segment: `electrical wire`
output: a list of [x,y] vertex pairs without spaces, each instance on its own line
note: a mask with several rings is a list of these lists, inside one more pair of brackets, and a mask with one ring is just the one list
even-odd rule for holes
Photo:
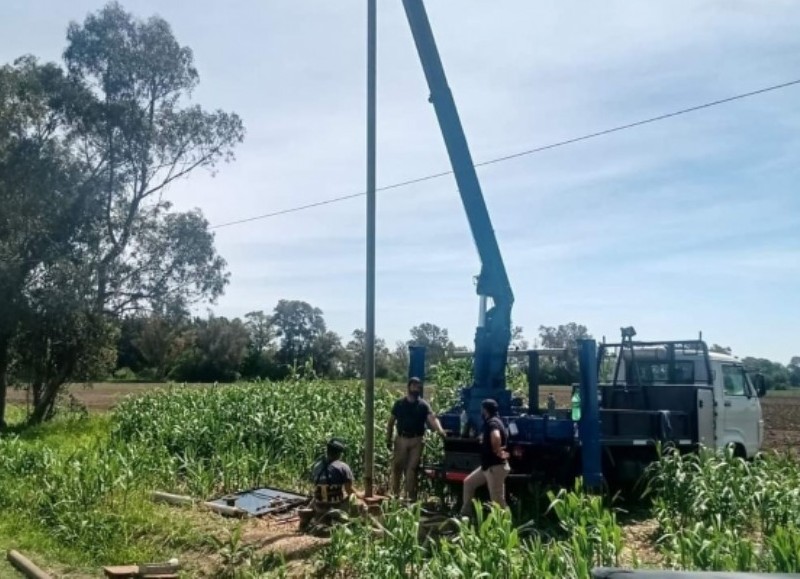
[[[603,136],[657,122],[709,108],[800,84],[800,79],[771,86],[663,114],[657,116],[592,133],[525,150],[480,162],[473,165],[477,168],[491,165],[511,160]],[[367,192],[363,191],[346,195],[335,197],[312,203],[240,219],[211,226],[210,229],[218,229],[247,223],[297,212],[365,196]],[[403,181],[377,188],[376,191],[382,192],[432,180],[454,174],[449,170]]]

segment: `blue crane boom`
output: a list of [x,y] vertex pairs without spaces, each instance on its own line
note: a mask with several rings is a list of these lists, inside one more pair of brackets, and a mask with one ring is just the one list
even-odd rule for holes
[[506,389],[505,373],[511,336],[511,313],[514,297],[461,122],[444,70],[425,8],[422,0],[402,0],[430,92],[430,100],[433,104],[471,231],[481,262],[476,291],[479,296],[491,299],[492,307],[482,312],[475,336],[473,385],[465,394],[469,414],[475,418],[479,417],[479,405],[482,398],[490,396],[496,398],[501,407],[501,412],[509,410],[511,393]]
[[[528,350],[529,407],[524,414],[519,403],[512,408],[510,390],[506,387],[505,373],[511,336],[511,314],[514,298],[463,129],[422,0],[402,0],[464,207],[481,262],[476,291],[481,298],[481,314],[475,337],[474,365],[472,385],[462,390],[462,400],[472,428],[463,428],[460,412],[453,409],[440,415],[443,428],[458,435],[445,438],[442,464],[425,467],[426,475],[458,485],[481,463],[479,438],[473,434],[481,422],[480,403],[489,396],[499,402],[501,418],[509,427],[508,449],[511,474],[518,480],[535,480],[571,484],[580,473],[587,488],[600,489],[606,476],[618,482],[634,482],[646,466],[658,458],[658,450],[665,442],[687,451],[702,446],[702,425],[714,424],[710,405],[702,416],[703,400],[714,396],[712,383],[679,383],[676,371],[676,350],[680,348],[681,362],[693,368],[703,366],[710,381],[711,363],[704,341],[652,342],[632,342],[633,328],[622,328],[623,343],[598,345],[590,338],[578,344],[580,367],[580,416],[555,408],[541,413],[538,406],[538,355],[563,355],[563,350]],[[618,385],[616,372],[613,383],[598,385],[601,364],[609,347],[615,349],[619,367],[624,362],[625,384]],[[653,364],[666,365],[669,378],[664,383],[643,384],[636,362],[640,355]],[[411,368],[424,361],[424,350],[411,350]],[[492,300],[492,307],[485,311],[485,299]]]

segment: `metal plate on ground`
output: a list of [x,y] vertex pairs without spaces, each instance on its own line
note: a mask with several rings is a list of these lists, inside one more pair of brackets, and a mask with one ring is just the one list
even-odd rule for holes
[[251,516],[263,516],[287,511],[310,502],[310,497],[295,493],[274,488],[265,487],[230,494],[208,502],[221,506],[235,508],[245,512]]

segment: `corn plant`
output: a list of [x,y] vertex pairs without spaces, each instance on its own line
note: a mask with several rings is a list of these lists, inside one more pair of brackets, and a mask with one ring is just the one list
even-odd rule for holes
[[653,509],[662,531],[658,546],[667,561],[682,568],[727,571],[741,571],[797,568],[798,528],[800,521],[800,470],[795,460],[785,456],[763,454],[751,462],[733,456],[731,451],[716,453],[706,450],[697,454],[681,455],[675,452],[668,453],[650,467],[647,492],[653,496]]
[[601,496],[587,494],[583,488],[582,479],[577,478],[572,493],[563,488],[556,493],[548,491],[551,502],[549,509],[555,512],[561,527],[568,537],[573,551],[580,559],[599,566],[618,566],[623,546],[622,531],[617,521],[615,512],[606,509]]
[[794,526],[789,527],[777,527],[771,535],[766,538],[765,545],[766,551],[764,569],[772,572],[785,573],[800,573],[800,528]]
[[[345,457],[357,478],[363,473],[364,411],[361,385],[356,382],[330,384],[319,381],[295,381],[283,383],[265,383],[216,389],[176,388],[169,393],[160,392],[125,401],[115,414],[111,437],[122,443],[139,445],[154,452],[165,451],[177,461],[177,476],[170,488],[204,496],[258,485],[265,482],[290,485],[302,490],[308,486],[307,473],[312,464],[323,453],[325,440],[336,435],[349,445]],[[376,395],[376,428],[380,431],[389,412],[393,398],[387,390],[379,389]],[[388,464],[388,450],[378,446],[377,464]]]
[[794,457],[773,454],[760,456],[754,461],[753,478],[751,485],[753,503],[765,535],[769,536],[779,527],[800,527],[800,469]]
[[440,541],[436,555],[428,566],[433,576],[441,576],[448,570],[458,570],[459,576],[468,577],[494,576],[515,577],[522,544],[518,531],[512,523],[511,514],[506,510],[493,505],[488,515],[484,516],[482,508],[476,504],[476,513],[477,521],[475,526],[465,521],[458,521],[459,533],[453,541]]
[[232,579],[244,574],[242,567],[251,567],[254,551],[254,547],[243,542],[242,539],[242,528],[240,524],[232,529],[228,529],[224,538],[210,537],[209,542],[214,549],[221,560],[220,565],[216,573],[219,578]]
[[753,501],[753,477],[752,466],[744,460],[735,456],[731,450],[721,455],[705,449],[695,454],[680,455],[675,449],[669,449],[658,462],[651,464],[648,471],[648,485],[645,493],[656,496],[656,512],[659,520],[666,529],[685,527],[695,521],[710,523],[719,517],[727,523],[739,527],[752,524],[755,511]]
[[758,554],[751,540],[736,530],[727,527],[718,515],[712,524],[698,522],[693,525],[665,535],[658,542],[668,564],[676,565],[685,570],[732,571],[747,571],[756,570],[758,566]]
[[[591,569],[597,564],[611,564],[622,547],[620,534],[614,518],[607,515],[596,498],[570,492],[558,495],[553,508],[563,514],[565,527],[573,532],[558,540],[544,538],[538,533],[529,538],[513,521],[510,511],[490,504],[487,515],[476,503],[476,521],[453,519],[448,522],[456,532],[433,539],[421,540],[419,509],[406,509],[393,504],[385,505],[380,524],[356,522],[333,530],[330,543],[320,558],[320,570],[325,576],[344,577],[391,577],[401,579],[416,577],[448,578],[501,577],[512,579],[535,577],[544,579],[589,577]],[[598,526],[588,518],[592,513],[599,514],[606,521]],[[599,548],[599,540],[613,544],[610,552]],[[585,516],[591,529],[587,535],[582,529]],[[598,532],[599,527],[607,528],[607,532]]]

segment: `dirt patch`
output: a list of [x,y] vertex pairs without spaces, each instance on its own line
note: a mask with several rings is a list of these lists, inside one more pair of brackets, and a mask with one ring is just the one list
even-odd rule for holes
[[291,520],[287,522],[278,521],[268,518],[259,519],[255,518],[246,522],[242,537],[244,541],[253,546],[258,550],[266,550],[280,553],[287,561],[306,558],[326,545],[330,540],[298,532],[298,520]]
[[[83,385],[73,385],[68,388],[68,392],[72,394],[76,399],[90,410],[95,411],[107,411],[112,409],[121,401],[127,397],[139,395],[157,390],[169,389],[169,384],[153,383],[95,383]],[[28,402],[26,390],[9,390],[8,395],[8,402],[24,406]],[[210,385],[193,384],[188,386],[198,388],[211,387]]]
[[644,519],[638,520],[634,519],[622,523],[622,530],[624,547],[621,562],[623,566],[636,567],[649,567],[658,568],[663,566],[663,557],[658,551],[656,544],[658,537],[658,524],[655,519]]
[[161,508],[174,512],[176,516],[189,519],[193,528],[202,536],[207,538],[203,547],[183,551],[178,558],[189,577],[206,578],[219,577],[227,562],[236,561],[237,566],[255,566],[267,560],[277,565],[284,560],[288,577],[309,577],[313,572],[314,555],[327,545],[330,540],[299,533],[297,520],[281,522],[269,517],[240,519],[221,516],[200,507],[182,507],[163,505]]
[[773,394],[761,399],[765,428],[765,449],[781,451],[798,452],[800,448],[800,396],[785,396],[778,394]]

